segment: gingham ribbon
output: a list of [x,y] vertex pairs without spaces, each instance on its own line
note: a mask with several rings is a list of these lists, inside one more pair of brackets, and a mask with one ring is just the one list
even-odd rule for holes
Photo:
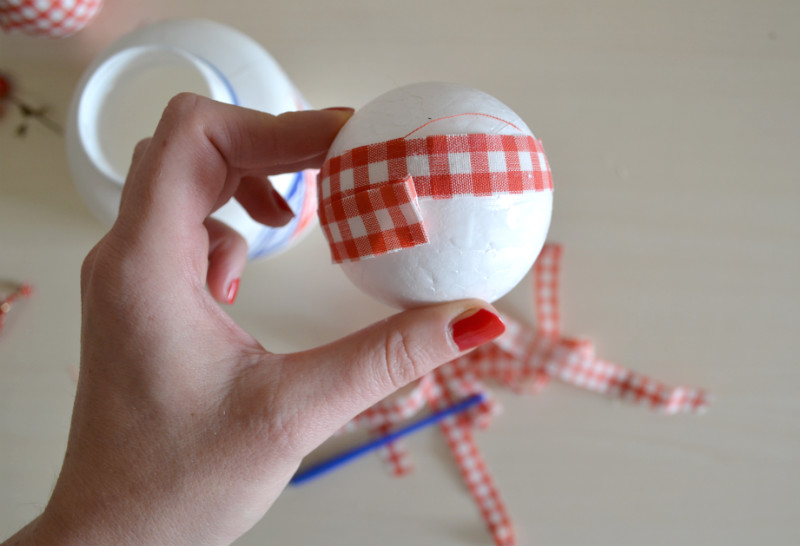
[[550,169],[540,141],[526,135],[494,135],[478,134],[434,135],[422,138],[400,138],[352,149],[325,161],[319,176],[320,222],[329,244],[334,262],[354,261],[427,243],[428,237],[418,203],[419,199],[449,199],[461,195],[482,196],[553,190]]
[[[510,546],[516,543],[513,523],[472,434],[472,427],[485,428],[500,408],[481,381],[492,379],[520,394],[539,392],[553,378],[589,390],[642,405],[664,414],[699,413],[708,407],[706,391],[687,387],[669,387],[659,381],[596,357],[591,341],[566,338],[560,336],[558,276],[560,268],[561,246],[547,243],[534,266],[534,292],[538,328],[533,328],[504,316],[507,329],[503,336],[441,367],[423,378],[408,395],[379,403],[358,416],[345,428],[366,427],[374,434],[385,434],[428,406],[435,410],[441,409],[458,400],[481,392],[486,401],[471,410],[443,421],[441,428],[468,490],[475,502],[497,546]],[[395,475],[407,474],[412,468],[412,463],[404,446],[398,441],[384,449],[383,455]]]
[[95,15],[102,4],[102,0],[0,0],[0,27],[7,31],[20,31],[27,34],[54,37],[66,37],[82,29]]

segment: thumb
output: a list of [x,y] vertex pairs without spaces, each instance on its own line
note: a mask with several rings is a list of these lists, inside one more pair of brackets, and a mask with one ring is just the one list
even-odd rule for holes
[[302,362],[294,362],[290,368],[300,376],[296,385],[304,394],[298,397],[296,391],[294,398],[304,400],[308,418],[317,423],[323,437],[316,439],[318,444],[359,413],[383,399],[405,385],[472,349],[497,337],[506,330],[494,307],[480,300],[463,300],[402,312],[331,344],[295,355]]

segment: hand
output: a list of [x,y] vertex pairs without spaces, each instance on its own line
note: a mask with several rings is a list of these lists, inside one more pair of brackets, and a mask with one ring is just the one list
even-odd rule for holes
[[228,302],[245,263],[247,248],[240,235],[208,216],[234,195],[253,217],[269,225],[285,224],[291,216],[265,176],[320,166],[330,144],[351,113],[337,110],[288,113],[276,117],[184,94],[171,100],[153,137],[137,146],[115,225],[87,256],[82,271],[82,332],[80,375],[66,455],[53,495],[44,513],[10,541],[22,543],[226,544],[232,542],[261,518],[286,485],[302,458],[358,413],[413,380],[502,332],[502,324],[484,301],[462,301],[403,312],[332,344],[298,354],[272,355],[233,321],[216,302]]

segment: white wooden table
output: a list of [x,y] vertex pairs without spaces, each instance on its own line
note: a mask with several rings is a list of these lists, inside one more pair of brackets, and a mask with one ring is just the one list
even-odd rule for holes
[[[544,141],[557,185],[550,239],[564,244],[564,333],[593,339],[603,357],[672,383],[709,387],[716,399],[706,416],[665,417],[555,383],[535,397],[496,391],[506,410],[477,438],[515,521],[521,544],[787,544],[800,542],[800,368],[797,354],[800,299],[800,4],[792,2],[609,2],[437,1],[373,2],[153,0],[109,0],[87,31],[61,42],[0,35],[0,71],[13,73],[26,99],[51,106],[54,117],[63,121],[74,85],[91,58],[117,37],[146,22],[171,16],[211,18],[245,31],[272,52],[313,106],[362,105],[385,90],[421,80],[455,81],[485,90],[512,106]],[[70,369],[78,364],[79,268],[83,257],[105,230],[84,207],[69,178],[61,138],[34,124],[24,140],[12,136],[18,117],[9,112],[0,122],[0,279],[31,281],[37,290],[33,300],[16,308],[0,338],[0,535],[7,536],[40,511],[48,496],[63,456],[74,390]],[[247,544],[490,544],[490,538],[461,483],[438,431],[428,430],[409,440],[417,471],[405,479],[392,479],[372,456],[306,487],[286,491],[261,523],[238,542]],[[329,261],[320,231],[316,231],[290,253],[248,266],[232,315],[270,349],[288,351],[314,346],[351,332],[392,312],[359,293]],[[527,280],[498,304],[524,321],[533,319]]]

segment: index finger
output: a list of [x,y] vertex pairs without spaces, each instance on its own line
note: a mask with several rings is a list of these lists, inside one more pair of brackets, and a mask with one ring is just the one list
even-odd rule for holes
[[125,226],[136,230],[138,239],[152,235],[163,241],[165,235],[188,235],[204,228],[202,224],[217,205],[221,195],[232,195],[240,178],[229,174],[237,172],[280,172],[284,167],[292,169],[318,167],[338,131],[350,116],[350,112],[337,110],[290,112],[276,116],[214,101],[201,96],[185,93],[172,99],[166,109],[152,139],[126,182],[118,220]]

